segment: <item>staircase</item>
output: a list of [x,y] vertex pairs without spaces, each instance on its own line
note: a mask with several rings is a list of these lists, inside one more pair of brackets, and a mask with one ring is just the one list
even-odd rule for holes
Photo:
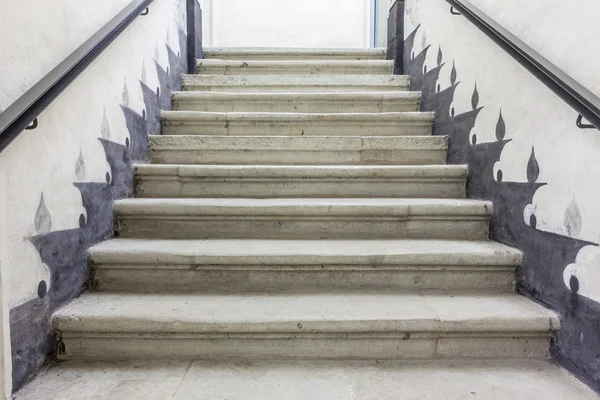
[[467,166],[446,164],[446,138],[431,135],[434,114],[420,111],[420,92],[410,92],[408,77],[392,75],[392,61],[386,61],[384,50],[209,49],[198,63],[198,75],[183,76],[184,90],[173,94],[173,110],[162,115],[163,135],[150,137],[149,164],[135,165],[136,197],[115,202],[116,238],[90,248],[89,258],[93,273],[93,289],[57,312],[52,321],[60,339],[60,360],[202,359],[218,362],[205,368],[219,372],[219,362],[280,362],[294,358],[292,365],[329,360],[339,368],[363,360],[436,360],[438,364],[470,359],[518,359],[517,363],[540,362],[548,356],[549,342],[560,322],[553,313],[514,293],[515,272],[523,257],[517,250],[487,240],[492,203],[466,198]]

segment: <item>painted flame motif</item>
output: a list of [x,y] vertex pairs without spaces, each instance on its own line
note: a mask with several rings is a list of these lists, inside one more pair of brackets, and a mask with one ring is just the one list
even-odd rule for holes
[[104,108],[102,121],[101,128],[101,137],[104,139],[109,139],[110,135],[110,128],[106,112],[106,108]]
[[506,127],[505,122],[502,115],[502,111],[500,110],[499,118],[497,123],[496,126],[496,136],[497,140],[501,141],[504,139],[506,131]]
[[456,83],[457,77],[457,73],[455,63],[455,61],[453,61],[453,66],[451,71],[450,80],[452,85],[454,85]]
[[538,162],[535,156],[534,146],[533,148],[532,146],[532,150],[530,158],[527,167],[527,179],[529,183],[533,183],[536,182],[539,176],[540,170]]
[[44,234],[50,232],[52,227],[52,222],[51,217],[49,211],[46,207],[43,192],[40,198],[40,200],[35,216],[34,222],[36,230],[38,234]]
[[126,77],[125,79],[124,84],[122,92],[122,104],[126,106],[130,105],[129,104],[129,95],[128,91]]
[[80,148],[80,152],[78,158],[76,162],[75,171],[76,176],[79,181],[83,181],[85,177],[85,165],[81,150]]
[[477,88],[477,84],[475,84],[474,91],[472,95],[471,103],[472,105],[473,110],[474,110],[478,107],[479,101],[479,94]]
[[582,217],[578,207],[574,198],[573,198],[571,202],[565,211],[563,222],[568,235],[572,237],[577,237],[580,235],[582,227]]

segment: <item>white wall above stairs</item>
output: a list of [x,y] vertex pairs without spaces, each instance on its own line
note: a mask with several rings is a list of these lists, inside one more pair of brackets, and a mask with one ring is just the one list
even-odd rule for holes
[[371,39],[371,0],[224,0],[200,0],[203,11],[203,38],[205,47],[339,47],[358,48],[369,47]]

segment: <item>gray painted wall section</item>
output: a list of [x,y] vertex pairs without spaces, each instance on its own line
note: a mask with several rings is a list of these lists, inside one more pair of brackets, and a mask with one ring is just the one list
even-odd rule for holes
[[[578,293],[580,284],[576,276],[570,277],[569,286],[565,285],[563,274],[568,265],[574,264],[582,248],[599,246],[597,243],[542,230],[538,226],[538,221],[535,212],[525,218],[527,208],[533,203],[536,192],[548,184],[539,181],[540,171],[545,167],[537,160],[535,148],[531,148],[529,160],[522,168],[527,179],[523,182],[506,180],[502,169],[494,170],[511,138],[506,140],[512,127],[523,121],[508,120],[499,112],[494,134],[497,140],[479,143],[476,133],[472,132],[478,118],[485,105],[479,104],[479,90],[494,90],[494,88],[478,88],[476,83],[471,96],[471,110],[459,113],[455,111],[456,91],[461,82],[458,78],[460,71],[455,65],[460,59],[447,63],[439,43],[421,43],[422,50],[418,50],[414,39],[419,32],[425,39],[424,27],[419,26],[406,37],[404,44],[404,63],[405,73],[411,76],[411,90],[419,90],[423,92],[422,109],[435,112],[434,135],[448,136],[448,164],[469,164],[468,197],[493,201],[494,209],[490,229],[491,239],[519,248],[524,254],[524,262],[517,275],[517,288],[520,293],[556,311],[561,318],[561,329],[551,345],[551,354],[559,363],[600,393],[600,303]],[[445,65],[452,66],[450,73],[450,84],[447,88],[440,85],[440,72]],[[428,53],[436,50],[436,65],[427,65]],[[581,216],[570,219],[580,220]]]
[[[17,390],[30,380],[43,365],[52,361],[55,354],[60,351],[60,338],[55,336],[51,326],[51,316],[54,310],[71,300],[92,285],[87,259],[87,248],[114,235],[112,203],[117,199],[131,196],[133,192],[133,161],[145,161],[147,150],[147,136],[160,132],[160,110],[170,108],[171,92],[181,88],[181,74],[188,71],[188,29],[190,25],[186,20],[186,25],[180,26],[177,33],[179,50],[173,50],[169,44],[168,32],[165,47],[168,57],[168,65],[166,69],[155,59],[156,72],[159,83],[154,89],[145,83],[145,69],[136,80],[143,96],[144,109],[140,113],[128,105],[128,92],[134,88],[127,88],[127,79],[123,89],[123,95],[119,105],[129,134],[122,143],[110,139],[110,127],[104,121],[96,139],[101,143],[109,169],[103,182],[73,182],[80,194],[82,205],[85,210],[79,217],[79,228],[52,231],[52,216],[45,205],[43,192],[40,198],[40,205],[34,218],[38,234],[25,238],[35,247],[42,261],[50,271],[50,282],[41,281],[38,287],[38,297],[10,309],[10,319],[13,391]],[[201,35],[195,34],[201,31],[201,13],[198,3],[194,0],[196,13],[193,17],[193,45],[196,53],[202,54]],[[85,163],[80,154],[74,169],[78,178],[85,176]],[[116,75],[123,73],[116,69],[109,72]],[[127,29],[136,29],[134,24]],[[122,82],[123,76],[116,78]],[[77,95],[84,97],[88,93]]]

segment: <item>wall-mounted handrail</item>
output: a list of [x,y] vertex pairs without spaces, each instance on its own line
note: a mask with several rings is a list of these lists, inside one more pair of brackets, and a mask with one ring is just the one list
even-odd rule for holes
[[145,11],[153,0],[134,0],[92,36],[0,114],[0,152],[6,148],[11,142],[33,122],[44,109],[48,107],[55,98],[59,96],[72,81],[135,19]]
[[528,70],[595,127],[600,130],[600,98],[593,93],[514,35],[468,1],[464,0],[445,0],[455,9],[495,42],[514,58],[518,62]]

